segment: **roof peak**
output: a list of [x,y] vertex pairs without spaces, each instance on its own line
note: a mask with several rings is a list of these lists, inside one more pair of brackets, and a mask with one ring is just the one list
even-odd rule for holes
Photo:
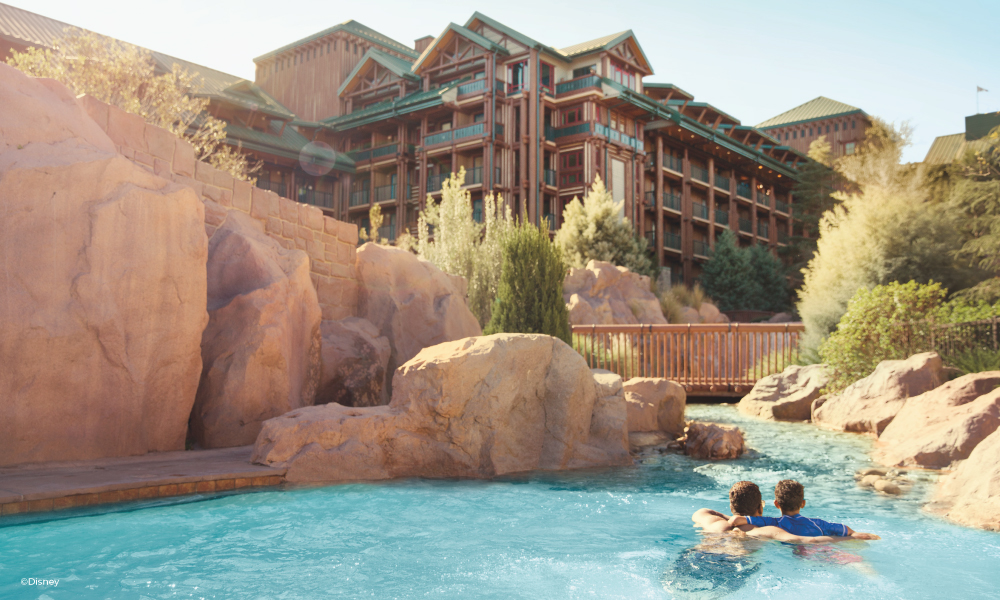
[[821,95],[760,123],[755,127],[762,128],[778,127],[854,113],[865,113],[862,109]]

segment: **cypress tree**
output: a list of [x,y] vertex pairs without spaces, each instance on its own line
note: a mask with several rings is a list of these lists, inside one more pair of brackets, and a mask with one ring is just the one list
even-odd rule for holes
[[533,333],[550,335],[571,343],[571,337],[567,311],[562,295],[562,287],[567,269],[559,251],[549,239],[547,233],[523,221],[503,243],[503,263],[497,299],[494,305],[490,321],[485,330],[486,335],[497,333]]

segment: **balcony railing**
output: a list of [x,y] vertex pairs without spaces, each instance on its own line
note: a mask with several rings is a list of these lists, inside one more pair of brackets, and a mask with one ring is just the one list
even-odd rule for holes
[[487,86],[486,83],[486,79],[480,79],[458,86],[458,95],[462,95],[469,94],[485,90]]
[[484,123],[480,122],[473,125],[454,130],[453,139],[457,140],[469,137],[484,135]]
[[752,233],[752,221],[749,219],[741,217],[739,220],[739,231],[746,233]]
[[708,257],[710,252],[710,246],[708,242],[701,240],[693,240],[693,251],[694,255]]
[[369,204],[369,190],[359,190],[357,191],[352,191],[349,200],[349,207],[363,206]]
[[714,187],[722,189],[728,191],[730,188],[730,181],[729,177],[724,176],[716,174],[714,178]]
[[371,149],[364,149],[354,150],[347,153],[350,158],[356,162],[366,161],[371,158]]
[[683,169],[683,161],[681,158],[677,157],[667,154],[663,155],[663,166],[669,169],[678,173],[682,173]]
[[427,192],[430,193],[441,191],[442,185],[451,175],[450,171],[436,175],[429,175],[427,181]]
[[280,196],[286,196],[286,184],[279,182],[275,182],[263,179],[258,179],[256,183],[256,187],[274,192]]
[[505,89],[505,82],[497,80],[496,79],[494,88],[496,92],[504,93]]
[[770,197],[759,191],[756,195],[756,200],[757,204],[766,207],[770,207]]
[[715,223],[728,226],[729,222],[729,212],[722,209],[715,209]]
[[557,186],[556,179],[556,171],[549,169],[544,169],[544,181],[546,185],[553,186]]
[[668,192],[664,192],[663,199],[663,204],[664,208],[678,212],[681,212],[681,198],[679,194]]
[[789,214],[789,204],[781,200],[775,199],[775,209],[779,212],[786,213],[784,214]]
[[449,130],[427,136],[424,139],[423,144],[425,147],[438,144],[452,141],[453,137],[453,132]]
[[394,200],[396,195],[396,186],[393,184],[389,185],[381,186],[375,188],[375,202],[381,202]]
[[709,182],[709,174],[708,170],[702,167],[695,165],[691,165],[691,178],[707,183]]
[[395,223],[391,223],[383,226],[378,229],[379,238],[386,239],[390,241],[394,241],[396,237],[396,227]]
[[709,211],[708,206],[702,203],[698,202],[692,202],[692,207],[693,217],[705,220],[708,220]]
[[326,208],[333,208],[333,193],[304,189],[298,189],[298,202]]
[[371,157],[376,158],[389,155],[395,155],[397,152],[398,144],[394,143],[393,144],[385,145],[371,150]]
[[574,91],[590,87],[600,87],[602,78],[597,75],[592,74],[586,76],[556,85],[556,94],[560,94]]
[[555,138],[563,137],[577,134],[590,132],[590,124],[585,122],[576,125],[559,128],[555,130]]
[[464,185],[481,185],[483,177],[483,167],[474,167],[474,168],[466,170],[465,180]]
[[676,250],[681,250],[681,236],[678,234],[670,232],[664,232],[664,247]]
[[745,198],[748,200],[752,200],[752,189],[749,183],[743,182],[738,182],[736,191],[738,196]]
[[546,125],[544,128],[544,135],[546,140],[551,141],[555,141],[556,137],[556,128],[552,126]]
[[758,221],[758,236],[764,238],[769,238],[769,226],[768,222],[764,221]]
[[502,124],[496,123],[498,124],[494,124],[494,135],[498,137],[503,137],[504,133],[504,125]]

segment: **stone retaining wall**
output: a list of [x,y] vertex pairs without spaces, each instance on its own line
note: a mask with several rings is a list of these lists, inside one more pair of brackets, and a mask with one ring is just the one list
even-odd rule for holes
[[225,217],[226,210],[239,210],[252,216],[263,224],[268,235],[287,248],[298,248],[309,254],[312,279],[317,292],[324,319],[340,319],[355,315],[358,287],[354,264],[358,237],[358,226],[327,217],[319,208],[294,201],[251,185],[196,159],[193,146],[166,130],[146,123],[142,118],[88,96],[82,96],[80,101],[91,117],[103,128],[125,157],[161,177],[192,188],[206,204],[206,232],[210,237]]

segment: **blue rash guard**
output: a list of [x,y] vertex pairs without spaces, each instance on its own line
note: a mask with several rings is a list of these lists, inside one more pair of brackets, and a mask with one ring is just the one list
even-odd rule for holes
[[745,517],[748,523],[756,527],[771,526],[776,526],[792,534],[800,536],[826,536],[845,537],[849,535],[847,525],[827,522],[820,519],[814,519],[805,517],[800,514],[790,516],[786,515],[778,518],[759,516],[751,516]]

